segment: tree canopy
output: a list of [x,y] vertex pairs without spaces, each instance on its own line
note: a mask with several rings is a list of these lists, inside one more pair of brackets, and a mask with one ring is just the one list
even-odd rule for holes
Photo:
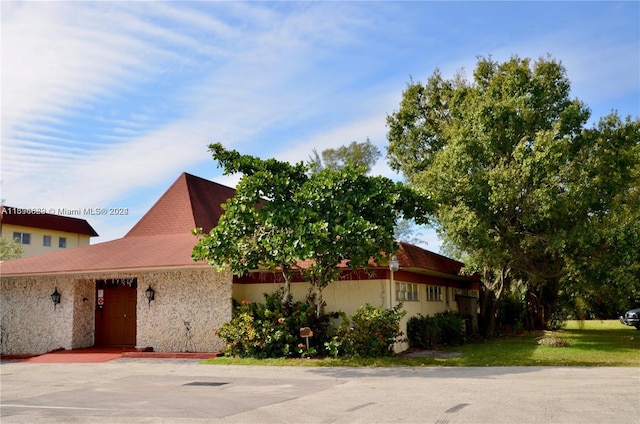
[[315,148],[310,158],[309,163],[311,172],[318,172],[326,168],[337,170],[349,166],[358,167],[362,168],[364,174],[368,174],[377,161],[381,156],[379,149],[367,138],[366,142],[360,143],[354,141],[347,146],[342,146],[336,149],[330,148],[323,150],[320,155]]
[[23,253],[23,249],[21,244],[15,240],[7,237],[0,237],[0,261],[19,258]]
[[[353,142],[347,146],[342,146],[336,149],[331,148],[323,150],[321,154],[314,148],[308,164],[312,173],[317,173],[326,168],[337,170],[341,169],[347,166],[351,166],[361,170],[365,174],[369,174],[371,170],[381,156],[380,150],[367,139],[366,142],[362,143]],[[399,219],[394,228],[394,237],[396,241],[402,241],[414,244],[419,244],[423,241],[418,237],[418,229],[419,227],[413,219],[407,219],[403,217]]]
[[[220,143],[209,146],[212,155],[224,169],[224,174],[243,173],[234,196],[223,205],[225,211],[218,224],[209,234],[201,234],[192,256],[194,260],[205,260],[219,268],[227,268],[240,275],[259,269],[279,270],[289,282],[294,272],[300,272],[316,291],[319,312],[322,307],[322,289],[338,277],[341,262],[352,268],[366,267],[372,257],[376,262],[384,262],[397,248],[393,236],[393,227],[400,216],[425,217],[429,203],[408,187],[384,177],[365,176],[358,167],[346,166],[339,169],[326,168],[316,173],[308,174],[309,167],[301,163],[294,165],[273,159],[265,160],[225,149]],[[301,261],[309,261],[307,265],[301,267]]]
[[[471,82],[461,74],[446,80],[437,70],[424,84],[411,81],[403,94],[400,108],[387,118],[389,143],[388,157],[391,168],[402,172],[410,183],[424,192],[434,203],[432,218],[446,244],[462,255],[473,270],[483,272],[488,291],[496,298],[513,280],[523,281],[527,289],[529,310],[535,327],[546,327],[556,307],[558,296],[568,287],[585,287],[589,281],[586,272],[593,256],[603,252],[628,271],[626,262],[639,263],[638,246],[631,246],[637,239],[638,208],[629,207],[632,198],[637,206],[640,153],[640,120],[620,119],[615,112],[601,119],[596,127],[586,129],[590,110],[579,100],[570,98],[570,82],[562,65],[552,58],[542,58],[537,61],[513,57],[502,64],[487,58],[479,58]],[[613,243],[632,229],[635,235],[625,237],[624,252],[617,252]],[[637,279],[627,287],[638,289]]]

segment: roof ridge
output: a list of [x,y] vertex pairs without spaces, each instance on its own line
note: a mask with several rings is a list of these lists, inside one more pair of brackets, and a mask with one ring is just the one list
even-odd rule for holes
[[224,212],[221,206],[229,198],[236,194],[234,189],[188,173],[183,172],[160,197],[124,237],[129,237],[141,235],[149,235],[187,233],[195,228],[202,227],[204,231],[210,231],[217,223],[220,217]]

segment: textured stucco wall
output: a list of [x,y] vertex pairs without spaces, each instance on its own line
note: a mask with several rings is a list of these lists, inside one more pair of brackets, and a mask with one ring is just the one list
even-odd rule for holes
[[[47,276],[41,277],[2,278],[0,290],[0,324],[3,328],[2,347],[2,354],[37,354],[62,348],[67,349],[79,347],[90,346],[93,341],[77,339],[74,346],[73,332],[82,333],[77,326],[86,327],[87,323],[74,324],[74,314],[77,322],[90,319],[83,308],[76,308],[74,299],[77,295],[74,280],[66,276]],[[61,295],[61,303],[55,308],[50,296],[56,288]]]
[[[102,279],[137,278],[137,327],[136,334],[138,347],[152,347],[156,351],[186,351],[213,352],[223,348],[225,344],[212,332],[231,318],[231,273],[217,273],[212,267],[171,271],[114,273],[76,276],[71,275],[24,277],[1,277],[0,282],[0,324],[3,328],[1,353],[5,355],[30,354],[39,354],[58,349],[71,349],[93,346],[95,338],[95,280]],[[156,292],[156,298],[149,306],[144,291],[150,284]],[[50,296],[56,287],[61,295],[61,302],[55,309]],[[188,339],[184,321],[190,322],[190,344]]]
[[75,280],[73,287],[73,319],[72,342],[72,348],[88,347],[94,345],[95,323],[95,280],[89,279]]
[[[185,351],[210,352],[221,350],[225,344],[213,332],[231,318],[231,285],[232,277],[230,273],[219,273],[211,268],[202,269],[146,273],[138,275],[137,332],[137,347],[153,347],[154,351],[180,352]],[[149,304],[144,293],[149,285],[155,290],[155,299]],[[184,321],[190,323],[190,344]]]

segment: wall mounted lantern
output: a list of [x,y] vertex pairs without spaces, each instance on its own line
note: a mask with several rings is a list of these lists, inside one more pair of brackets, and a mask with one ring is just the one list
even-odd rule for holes
[[147,289],[145,291],[145,295],[148,301],[150,307],[150,302],[155,299],[155,292],[153,288],[149,285]]
[[50,296],[52,301],[54,305],[54,311],[59,303],[60,305],[61,300],[61,296],[59,292],[57,290],[57,286],[54,291]]

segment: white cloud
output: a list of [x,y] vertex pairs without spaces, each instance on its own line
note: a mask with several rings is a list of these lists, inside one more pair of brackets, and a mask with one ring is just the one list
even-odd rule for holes
[[[307,160],[313,148],[320,150],[370,138],[386,154],[386,115],[396,109],[409,74],[424,81],[438,64],[445,76],[463,66],[472,71],[478,46],[473,39],[452,53],[438,35],[418,26],[422,20],[410,12],[414,5],[380,4],[366,8],[354,3],[165,2],[3,2],[2,7],[2,163],[3,195],[11,205],[29,207],[51,202],[53,208],[86,203],[111,206],[134,193],[177,177],[180,172],[202,165],[207,177],[233,187],[238,177],[221,177],[205,146],[216,140],[243,153],[295,162]],[[606,40],[593,44],[568,31],[510,42],[508,38],[493,51],[494,57],[516,53],[535,57],[549,50],[565,63],[578,91],[603,98],[638,88],[637,42],[612,45]],[[389,170],[383,156],[372,172],[398,179],[398,175]],[[431,5],[423,3],[416,11],[424,14]],[[389,27],[387,11],[399,27]],[[428,14],[432,23],[439,21],[439,14]],[[140,198],[148,207],[156,198]]]

